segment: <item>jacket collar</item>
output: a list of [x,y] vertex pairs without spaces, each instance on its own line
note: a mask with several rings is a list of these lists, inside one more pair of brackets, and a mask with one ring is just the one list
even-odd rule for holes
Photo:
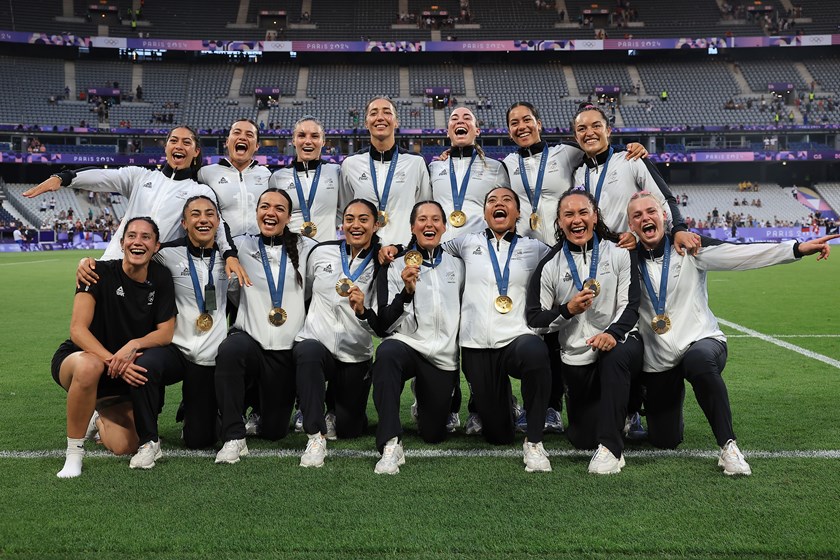
[[284,244],[284,235],[282,234],[274,236],[266,236],[260,233],[259,236],[265,246],[279,246]]
[[607,149],[598,154],[593,158],[586,156],[584,158],[584,162],[587,167],[591,168],[595,168],[600,165],[602,165],[606,162],[609,155],[609,146]]
[[315,170],[324,162],[319,159],[307,162],[300,161],[296,159],[288,166],[293,168],[298,172],[302,172]]
[[[513,231],[509,231],[504,234],[502,239],[510,243],[518,235]],[[488,239],[492,240],[496,239],[495,233],[489,227],[485,229],[485,235]]]
[[191,168],[189,168],[178,170],[173,169],[167,162],[160,171],[167,177],[178,181],[182,180],[191,179],[193,176],[193,172]]
[[381,152],[377,150],[372,146],[370,146],[369,153],[371,158],[376,161],[391,161],[394,155],[398,150],[398,145],[395,143],[393,147],[385,152]]
[[467,158],[471,157],[474,151],[474,146],[470,145],[469,146],[459,147],[451,147],[450,152],[450,157],[454,157]]
[[197,247],[193,245],[188,236],[186,238],[186,247],[188,251],[191,255],[196,257],[203,258],[210,255],[212,250],[218,250],[218,246],[215,242],[210,249]]
[[[236,169],[234,165],[227,158],[223,158],[219,161],[219,165],[231,168]],[[252,160],[246,168],[247,169],[251,169],[259,165],[259,164],[256,160],[252,159]]]
[[566,241],[565,243],[568,247],[571,252],[581,252],[585,249],[586,251],[590,251],[593,249],[595,237],[594,239],[594,235],[586,244],[585,248],[572,243]]
[[546,147],[545,141],[540,141],[528,147],[524,148],[519,148],[518,151],[519,155],[524,158],[532,156],[542,152]]
[[652,250],[648,250],[643,244],[639,243],[637,244],[638,252],[641,257],[650,260],[664,256],[664,251],[665,241],[666,237],[671,237],[666,234],[660,241],[658,245]]

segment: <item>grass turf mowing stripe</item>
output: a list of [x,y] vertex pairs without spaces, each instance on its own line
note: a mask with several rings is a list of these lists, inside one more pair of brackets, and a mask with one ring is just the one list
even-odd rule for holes
[[[451,458],[517,458],[522,456],[522,451],[517,449],[478,449],[468,450],[424,449],[412,450],[405,450],[406,457],[428,459]],[[767,451],[757,450],[746,450],[745,457],[750,458],[775,459],[840,459],[840,450],[820,450]],[[719,451],[694,449],[676,450],[624,450],[624,456],[631,458],[714,458],[719,455]],[[35,459],[64,457],[65,450],[47,450],[43,451],[0,451],[0,459]],[[283,449],[275,450],[261,449],[251,450],[247,458],[299,458],[303,450],[291,449]],[[364,459],[379,458],[379,452],[345,449],[329,449],[328,458]],[[164,458],[212,458],[216,455],[215,451],[178,449],[170,450],[164,449]],[[590,457],[592,452],[583,450],[549,450],[550,457]],[[109,452],[99,450],[86,452],[85,458],[118,458]]]
[[764,341],[798,353],[802,355],[822,362],[835,368],[840,369],[840,361],[789,343],[774,337],[759,332],[749,328],[726,320],[721,318],[717,318],[720,323],[730,328],[752,336]]
[[10,266],[28,264],[32,264],[58,261],[60,259],[43,259],[45,260],[27,261],[22,261],[6,263],[0,263],[0,266]]

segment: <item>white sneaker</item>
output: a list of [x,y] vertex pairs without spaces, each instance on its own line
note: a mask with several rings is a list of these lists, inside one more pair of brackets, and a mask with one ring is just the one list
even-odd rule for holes
[[139,468],[144,469],[151,469],[156,465],[155,461],[161,458],[162,454],[159,441],[150,441],[140,446],[137,453],[131,457],[129,465],[131,469],[135,469]]
[[328,440],[333,441],[337,440],[336,423],[336,415],[332,412],[327,412],[325,416],[326,431],[325,438]]
[[255,412],[249,413],[249,415],[245,425],[246,436],[255,436],[259,435],[260,431],[261,423],[261,418],[259,414]]
[[399,467],[405,463],[404,452],[402,445],[396,437],[388,441],[384,447],[381,459],[377,463],[374,470],[375,474],[398,474],[400,471]]
[[468,435],[477,435],[481,434],[483,429],[481,420],[480,416],[476,413],[469,413],[465,426],[465,433]]
[[249,454],[245,438],[226,441],[223,446],[217,454],[215,460],[215,464],[223,463],[234,464],[239,462],[240,458]]
[[551,472],[552,470],[548,457],[548,453],[544,448],[542,442],[536,443],[531,443],[526,440],[523,445],[523,460],[526,472]]
[[294,431],[297,433],[303,433],[303,415],[300,409],[295,411],[293,418]]
[[456,412],[451,412],[448,417],[446,426],[447,432],[453,433],[461,426],[460,419],[460,415]]
[[308,442],[305,451],[302,456],[300,462],[300,467],[313,467],[318,468],[324,466],[324,460],[327,454],[327,440],[319,433],[308,435]]
[[98,429],[96,421],[99,417],[98,411],[94,410],[89,422],[84,439],[90,441],[99,442],[99,437]]
[[623,454],[617,459],[608,448],[600,443],[592,457],[588,467],[588,472],[594,474],[618,474],[625,465],[625,460]]
[[737,445],[735,440],[729,440],[721,450],[718,462],[718,466],[723,468],[724,475],[751,475],[751,469]]

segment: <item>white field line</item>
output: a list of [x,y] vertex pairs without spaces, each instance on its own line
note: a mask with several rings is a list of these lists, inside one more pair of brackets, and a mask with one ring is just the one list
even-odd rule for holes
[[24,261],[5,263],[0,263],[0,266],[10,266],[19,265],[32,264],[58,261],[60,259],[43,259],[45,260],[28,261]]
[[[521,458],[523,452],[519,449],[429,449],[413,450],[409,449],[404,452],[408,458],[438,459],[455,458]],[[810,450],[776,451],[751,450],[747,449],[744,455],[749,458],[772,459],[840,459],[840,450]],[[625,456],[629,458],[716,458],[720,451],[712,450],[686,449],[684,450],[625,450]],[[0,459],[31,459],[64,457],[65,450],[45,450],[41,451],[0,451]],[[298,449],[251,450],[249,456],[244,459],[285,458],[299,458],[304,450]],[[196,458],[209,459],[215,457],[215,451],[201,450],[169,449],[164,448],[164,458]],[[373,451],[330,449],[329,458],[370,459],[378,458],[379,454]],[[579,450],[549,450],[549,456],[554,457],[575,457],[588,458],[592,452]],[[103,458],[118,458],[109,452],[98,450],[86,453],[86,457]]]
[[[782,339],[787,338],[791,339],[796,338],[840,338],[840,334],[772,334],[768,334],[769,337]],[[734,335],[727,335],[727,338],[756,338],[752,335],[748,334],[738,334]]]
[[781,340],[776,337],[767,335],[741,325],[719,318],[718,319],[719,323],[728,327],[746,334],[795,352],[807,357],[820,361],[835,368],[840,369],[840,361]]

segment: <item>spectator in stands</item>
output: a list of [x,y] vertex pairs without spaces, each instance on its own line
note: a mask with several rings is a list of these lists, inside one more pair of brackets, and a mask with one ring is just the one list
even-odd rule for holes
[[[645,387],[645,407],[651,445],[661,448],[676,448],[683,439],[683,415],[684,381],[690,382],[721,449],[718,464],[726,475],[751,475],[751,469],[737,445],[726,386],[721,375],[727,360],[726,338],[709,307],[706,274],[707,270],[739,270],[792,262],[806,255],[818,254],[817,260],[828,258],[830,249],[827,241],[838,236],[830,236],[804,243],[780,243],[730,244],[703,237],[701,247],[693,258],[674,253],[672,240],[665,229],[666,212],[654,197],[642,191],[628,205],[630,228],[640,238],[639,266],[646,288],[642,290],[639,327],[644,343],[644,361],[642,382]],[[666,285],[665,293],[658,293],[654,287]]]
[[287,191],[293,201],[290,220],[290,229],[320,242],[335,240],[339,221],[338,198],[341,181],[339,164],[322,161],[321,156],[325,141],[324,127],[319,120],[311,116],[304,116],[295,123],[292,132],[292,142],[295,152],[294,160],[286,167],[273,172],[269,181],[269,186]]
[[395,133],[399,123],[396,106],[392,100],[380,96],[372,99],[365,107],[365,124],[370,133],[370,147],[345,159],[341,168],[342,186],[338,201],[344,208],[351,199],[363,198],[372,202],[378,207],[377,223],[383,244],[405,244],[411,235],[408,228],[410,212],[416,202],[432,198],[428,170],[422,157],[399,148],[396,142]]
[[24,247],[25,240],[24,231],[24,227],[25,226],[21,225],[13,230],[13,238],[15,242],[18,246],[21,252],[25,251],[25,245]]
[[52,360],[52,374],[55,381],[67,391],[67,448],[64,466],[57,476],[61,478],[76,478],[81,474],[85,439],[92,438],[97,431],[102,443],[117,455],[131,453],[138,447],[131,406],[125,399],[131,388],[145,384],[144,370],[135,363],[144,349],[165,345],[171,342],[175,324],[175,300],[171,275],[160,264],[150,262],[160,245],[157,225],[150,219],[136,216],[127,222],[122,240],[123,259],[98,262],[100,282],[95,285],[78,287],[74,302],[69,339],[60,345]]
[[[198,136],[190,127],[182,126],[170,130],[165,143],[166,163],[160,171],[131,166],[118,169],[86,169],[78,171],[67,170],[53,175],[42,183],[23,193],[25,197],[31,198],[65,187],[102,192],[120,192],[129,198],[124,220],[102,257],[106,259],[121,258],[122,252],[121,241],[125,220],[138,215],[149,215],[159,225],[162,241],[171,241],[181,236],[183,231],[181,227],[180,201],[195,195],[204,195],[216,201],[216,195],[210,187],[199,184],[193,179],[200,164]],[[218,243],[224,254],[229,272],[236,272],[240,282],[247,282],[247,276],[241,269],[229,236],[220,233]],[[89,259],[84,259],[80,276],[89,282],[96,280],[95,275],[90,273]]]
[[40,205],[40,212],[42,213],[46,213],[47,209],[47,203],[46,199],[42,199]]
[[685,207],[687,206],[688,199],[688,195],[684,193],[683,192],[681,199],[682,206]]
[[735,206],[739,206],[739,200],[736,198],[735,197],[733,204]]

